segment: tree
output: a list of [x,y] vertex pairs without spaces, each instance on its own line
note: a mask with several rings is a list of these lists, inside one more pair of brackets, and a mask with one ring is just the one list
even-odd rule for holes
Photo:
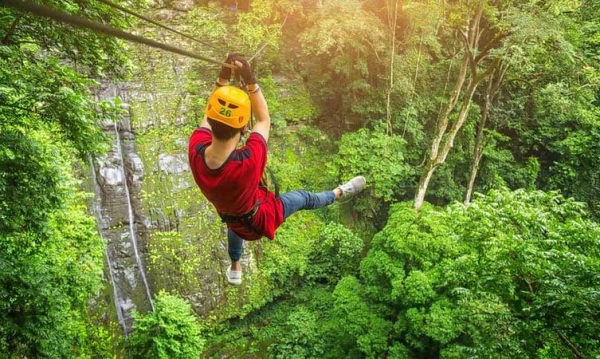
[[357,200],[354,207],[361,209],[362,214],[368,218],[379,218],[385,203],[391,202],[405,193],[406,187],[401,186],[409,180],[413,172],[404,157],[407,150],[405,141],[398,135],[387,136],[382,129],[370,131],[365,129],[361,129],[355,132],[344,134],[340,140],[338,152],[327,165],[334,177],[340,181],[344,181],[359,173],[366,177],[369,185],[366,191]]
[[334,223],[330,223],[323,229],[321,237],[314,243],[314,248],[309,255],[309,263],[307,276],[309,280],[332,283],[335,283],[344,275],[350,274],[355,268],[355,264],[358,259],[363,246],[363,241],[351,231],[347,228],[340,224]]
[[[85,337],[96,335],[89,328],[92,324],[87,312],[88,301],[101,288],[102,272],[102,245],[93,218],[86,213],[85,198],[73,173],[76,163],[90,153],[96,153],[103,148],[105,140],[97,121],[111,118],[111,112],[106,103],[94,101],[89,88],[96,84],[92,77],[123,75],[126,61],[121,42],[1,7],[0,37],[2,42],[0,49],[0,323],[0,352],[17,357],[68,357],[89,353]],[[110,19],[112,25],[122,27],[126,24],[112,9],[92,1],[48,1],[49,5],[74,14],[97,20]]]
[[515,161],[503,171],[508,185],[515,187],[524,185],[519,181],[514,181],[510,172],[518,172],[518,164],[525,164],[534,158],[539,164],[539,176],[534,184],[545,190],[560,190],[567,195],[588,203],[592,213],[597,215],[600,201],[600,166],[599,157],[600,129],[598,99],[600,85],[594,52],[589,45],[595,35],[588,17],[598,13],[598,8],[587,1],[573,8],[564,2],[555,2],[550,14],[546,15],[543,31],[538,27],[532,28],[533,20],[527,22],[525,15],[516,13],[515,18],[525,18],[520,20],[519,31],[512,34],[510,57],[505,62],[511,69],[506,73],[502,91],[502,101],[497,102],[494,107],[495,132],[499,133],[507,139],[502,147],[511,154]]
[[[394,62],[396,55],[396,37],[398,14],[398,0],[395,0],[393,7],[388,3],[386,3],[388,12],[388,25],[390,29],[391,34],[390,38],[391,45],[390,58],[389,85],[387,91],[386,114],[386,132],[391,135],[393,126],[392,120],[391,97],[394,85]],[[393,8],[393,15],[391,14],[392,12],[391,8]]]
[[308,16],[306,29],[298,36],[302,53],[297,60],[303,76],[308,84],[314,99],[322,110],[322,117],[333,120],[335,128],[343,128],[350,125],[364,125],[368,120],[385,114],[384,95],[378,89],[381,83],[378,77],[383,67],[379,55],[383,50],[385,35],[383,22],[371,13],[362,9],[361,2],[357,0],[337,0],[325,2],[316,12]]
[[[494,24],[484,15],[485,5],[484,1],[460,3],[460,6],[466,7],[466,14],[461,11],[451,12],[450,16],[463,16],[463,20],[456,24],[448,24],[456,29],[456,33],[460,40],[460,50],[462,57],[454,83],[453,89],[448,100],[445,108],[438,119],[424,165],[415,196],[414,206],[417,210],[421,208],[431,178],[437,167],[444,163],[454,143],[456,136],[466,120],[471,104],[473,96],[479,84],[489,76],[499,65],[499,60],[485,61],[490,55],[490,51],[499,46],[502,40],[507,36],[506,32],[494,29]],[[459,113],[449,130],[450,117],[458,104],[462,93],[463,97],[459,107]]]
[[500,64],[497,70],[495,70],[488,80],[488,84],[483,97],[483,104],[480,106],[481,110],[481,118],[478,125],[474,148],[469,180],[467,186],[464,204],[470,203],[477,174],[480,162],[484,152],[485,144],[485,131],[487,122],[490,115],[490,110],[499,91],[507,69],[507,65]]
[[[368,254],[360,263],[360,278],[346,277],[338,283],[335,293],[339,293],[340,320],[366,356],[380,356],[387,351],[404,349],[408,357],[459,357],[470,356],[493,357],[595,357],[600,347],[596,334],[600,329],[596,318],[600,313],[598,297],[598,275],[600,267],[600,226],[586,217],[584,204],[565,198],[554,192],[500,190],[476,198],[469,207],[457,203],[444,210],[426,204],[420,212],[415,212],[407,202],[392,207],[387,226],[374,238]],[[367,345],[375,336],[379,346]],[[382,330],[383,322],[391,329]]]

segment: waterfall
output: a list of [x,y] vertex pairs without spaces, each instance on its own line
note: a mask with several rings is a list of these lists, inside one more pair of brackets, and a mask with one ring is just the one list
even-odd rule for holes
[[[111,286],[113,290],[113,294],[116,313],[119,325],[123,328],[124,335],[127,336],[127,327],[124,320],[124,316],[121,307],[122,299],[118,292],[117,286],[114,279],[113,269],[108,250],[108,246],[106,243],[105,248],[105,256],[108,268],[109,278]],[[99,235],[104,242],[104,238],[102,234],[101,225],[103,222],[100,212],[100,191],[92,158],[90,155],[88,158],[91,170],[91,176],[93,183],[95,196],[93,202],[93,211],[96,219]]]
[[114,280],[114,276],[113,272],[112,265],[108,251],[108,247],[105,250],[105,255],[107,263],[109,270],[109,277],[113,290],[114,302],[116,309],[117,318],[119,323],[123,329],[123,333],[126,338],[127,336],[127,327],[125,323],[121,304],[122,300],[118,293],[118,290]]
[[127,199],[129,226],[130,237],[135,257],[145,289],[148,300],[152,311],[154,311],[154,307],[150,291],[145,272],[143,264],[139,255],[135,233],[135,227],[133,211],[131,201],[125,168],[125,163],[121,143],[120,134],[116,122],[113,122],[115,132],[117,149],[121,164],[121,168],[124,188]]

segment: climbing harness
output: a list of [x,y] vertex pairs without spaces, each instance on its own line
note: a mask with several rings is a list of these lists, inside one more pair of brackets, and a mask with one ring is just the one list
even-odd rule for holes
[[[255,214],[256,214],[260,206],[265,203],[268,198],[268,185],[264,175],[260,182],[259,187],[267,192],[264,201],[257,201],[253,208],[248,212],[239,216],[220,213],[219,214],[222,221],[227,224],[231,224],[240,223],[246,226],[248,229],[257,234],[261,234],[256,229],[253,224]],[[274,186],[274,193],[276,198],[279,199],[279,184],[272,170],[268,167],[265,168],[269,174],[270,179]]]
[[222,221],[227,224],[235,224],[240,223],[253,232],[257,234],[260,234],[253,224],[254,217],[258,210],[260,206],[263,202],[257,202],[249,212],[245,214],[238,216],[231,215],[220,213],[219,214]]
[[[263,189],[267,192],[263,201],[257,201],[256,203],[250,211],[244,214],[238,216],[220,213],[218,213],[222,221],[227,224],[234,224],[239,223],[243,224],[246,228],[255,233],[259,235],[263,235],[254,227],[254,217],[258,211],[260,206],[267,201],[268,197],[268,190],[267,186],[264,182],[264,176],[260,183],[258,187]],[[276,198],[279,198],[279,186],[277,181],[272,171],[267,167],[267,169],[271,177],[271,181],[272,181],[275,187],[275,194]]]
[[89,29],[107,35],[117,37],[122,39],[160,49],[204,61],[234,69],[234,65],[215,60],[196,53],[185,50],[166,44],[136,35],[129,33],[113,27],[59,11],[46,6],[26,2],[19,0],[0,0],[0,4],[5,5],[24,11],[29,12],[35,15],[47,18],[60,22],[66,23],[75,27]]

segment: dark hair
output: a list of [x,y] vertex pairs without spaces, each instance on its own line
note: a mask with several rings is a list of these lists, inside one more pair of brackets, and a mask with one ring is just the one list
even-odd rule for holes
[[213,136],[219,140],[225,141],[229,140],[233,138],[242,132],[243,132],[243,128],[239,129],[228,126],[220,122],[210,118],[206,118],[211,127]]

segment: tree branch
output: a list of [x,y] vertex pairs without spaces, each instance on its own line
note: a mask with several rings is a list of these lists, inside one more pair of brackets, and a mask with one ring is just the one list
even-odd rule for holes
[[477,84],[478,84],[483,80],[493,73],[498,67],[500,64],[500,60],[496,59],[493,64],[488,67],[483,73],[477,76],[472,80]]
[[585,358],[574,345],[563,333],[558,330],[556,330],[556,332],[559,337],[563,342],[565,344],[569,347],[573,354],[578,358]]
[[475,58],[476,63],[488,55],[490,50],[500,42],[500,41],[508,36],[508,32],[504,34],[498,35],[488,42],[487,42],[485,46],[481,51]]
[[461,38],[465,43],[466,47],[469,47],[469,42],[467,34],[463,31],[463,30],[459,29],[457,31],[459,34]]
[[8,45],[9,43],[10,38],[19,22],[22,16],[21,14],[20,14],[16,16],[6,33],[1,42],[4,45]]

